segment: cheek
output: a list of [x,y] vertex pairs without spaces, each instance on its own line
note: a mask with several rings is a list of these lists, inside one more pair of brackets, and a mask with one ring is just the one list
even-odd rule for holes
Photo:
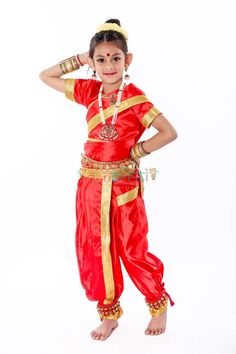
[[100,64],[96,64],[95,66],[95,70],[99,72],[100,71],[102,70],[102,65]]
[[122,61],[117,62],[115,63],[116,67],[121,68],[125,67],[124,66],[124,62]]

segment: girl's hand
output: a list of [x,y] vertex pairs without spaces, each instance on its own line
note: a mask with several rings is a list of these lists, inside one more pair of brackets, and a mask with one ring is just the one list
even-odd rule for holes
[[80,60],[84,66],[85,64],[90,65],[89,60],[90,59],[91,61],[91,58],[89,58],[89,53],[87,50],[87,52],[80,54],[79,55]]

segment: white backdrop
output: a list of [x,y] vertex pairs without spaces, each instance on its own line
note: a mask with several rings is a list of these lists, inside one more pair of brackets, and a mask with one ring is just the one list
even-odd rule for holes
[[[235,330],[236,313],[235,304],[235,160],[234,156],[235,102],[233,95],[235,91],[235,2],[227,0],[175,0],[138,2],[116,1],[31,1],[7,1],[1,8],[1,126],[0,133],[1,169],[0,198],[1,202],[0,259],[0,349],[2,353],[66,354],[83,353],[136,353],[151,352],[191,354],[200,353],[236,353]],[[100,324],[95,303],[87,299],[80,283],[74,244],[75,222],[75,197],[80,157],[87,134],[86,108],[66,99],[64,94],[45,85],[38,77],[41,71],[74,54],[85,52],[97,26],[110,18],[118,18],[129,34],[129,50],[135,55],[129,71],[133,83],[140,87],[176,128],[178,135],[176,140],[146,157],[141,163],[142,169],[155,166],[159,171],[155,182],[148,181],[145,185],[145,201],[149,223],[149,250],[163,261],[165,268],[164,278],[165,286],[175,303],[174,307],[169,307],[166,332],[159,336],[145,336],[144,331],[149,321],[149,314],[142,295],[134,285],[124,269],[125,289],[120,299],[124,312],[114,333],[104,343],[90,338],[90,331]],[[87,78],[87,67],[67,76]],[[147,139],[157,132],[152,126],[141,138]]]

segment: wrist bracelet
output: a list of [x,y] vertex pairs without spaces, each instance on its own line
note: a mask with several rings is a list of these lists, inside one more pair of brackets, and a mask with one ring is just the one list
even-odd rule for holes
[[80,66],[77,61],[76,58],[76,56],[72,56],[60,62],[59,63],[61,70],[63,74],[68,74],[66,73],[72,72],[80,68]]
[[150,152],[146,152],[143,148],[143,145],[142,145],[144,141],[143,141],[136,143],[131,149],[130,154],[133,159],[138,159],[147,155],[151,153]]
[[85,65],[81,62],[79,55],[80,54],[77,54],[77,58],[81,66]]
[[150,152],[145,151],[143,147],[143,145],[144,141],[143,140],[140,144],[140,147],[144,155],[144,156],[148,154],[150,154]]

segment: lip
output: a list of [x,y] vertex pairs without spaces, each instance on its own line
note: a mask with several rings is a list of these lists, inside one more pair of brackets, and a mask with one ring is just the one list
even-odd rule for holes
[[105,73],[103,74],[107,76],[111,76],[117,73],[115,73],[115,72],[113,73]]

